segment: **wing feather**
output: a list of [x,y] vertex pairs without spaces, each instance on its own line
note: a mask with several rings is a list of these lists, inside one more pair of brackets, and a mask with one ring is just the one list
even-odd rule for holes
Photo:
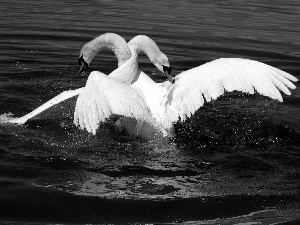
[[51,117],[51,118],[63,115],[67,115],[67,116],[73,112],[73,98],[77,97],[78,94],[84,89],[82,88],[78,88],[78,89],[66,91],[63,92],[51,99],[34,110],[27,114],[21,117],[17,118],[9,118],[6,122],[10,123],[23,124],[27,122],[29,120],[37,118],[41,119],[42,118],[47,118]]
[[134,118],[141,121],[144,121],[157,128],[159,126],[153,118],[149,109],[137,92],[129,86],[114,79],[100,72],[92,72],[88,79],[85,87],[78,97],[74,114],[74,121],[75,125],[79,125],[81,129],[85,129],[89,132],[95,134],[100,122],[103,122],[112,115],[117,115]]
[[260,94],[282,102],[283,100],[280,91],[288,95],[291,94],[289,89],[294,89],[295,85],[291,81],[296,82],[297,78],[283,71],[263,63],[252,60],[233,58],[221,58],[192,69],[183,72],[175,77],[175,83],[166,97],[165,103],[167,111],[171,110],[170,116],[172,117],[172,121],[175,122],[180,119],[184,120],[189,117],[205,103],[215,99],[224,94],[224,92],[240,91],[245,93],[254,94],[256,92]]

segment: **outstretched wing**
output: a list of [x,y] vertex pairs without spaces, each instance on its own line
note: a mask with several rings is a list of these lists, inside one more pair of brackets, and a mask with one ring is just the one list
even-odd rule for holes
[[176,80],[174,85],[167,96],[166,102],[167,112],[172,112],[170,116],[174,122],[180,119],[184,120],[189,117],[204,104],[205,101],[209,102],[224,94],[225,91],[240,91],[245,93],[254,94],[255,91],[260,94],[282,102],[283,100],[280,91],[288,95],[291,95],[289,88],[294,90],[295,86],[291,81],[297,82],[297,78],[283,71],[263,63],[247,59],[231,58],[221,58],[192,69],[183,72],[175,77]]
[[100,72],[95,71],[90,74],[85,87],[78,97],[76,104],[74,115],[74,121],[75,125],[80,126],[82,130],[84,128],[89,132],[95,134],[100,122],[103,122],[112,115],[117,115],[134,118],[137,120],[144,121],[152,125],[155,124],[150,111],[142,99],[131,87],[112,78]]
[[72,116],[71,112],[73,112],[73,109],[75,105],[76,98],[78,95],[83,89],[84,88],[80,88],[73,90],[65,91],[56,96],[40,106],[31,112],[21,117],[8,119],[6,122],[10,123],[23,124],[29,120],[32,119],[41,119],[55,117],[55,118],[63,116]]

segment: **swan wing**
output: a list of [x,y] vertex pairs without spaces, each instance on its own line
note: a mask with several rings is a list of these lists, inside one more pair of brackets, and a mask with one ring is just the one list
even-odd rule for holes
[[134,118],[140,121],[144,121],[150,124],[155,124],[150,111],[147,106],[137,92],[132,89],[131,87],[112,78],[100,72],[93,71],[89,76],[85,87],[78,97],[76,104],[74,115],[74,121],[75,125],[80,126],[82,130],[85,128],[89,132],[95,134],[100,122],[103,122],[112,115],[117,115]]
[[289,88],[294,90],[295,86],[291,81],[296,82],[297,78],[281,70],[260,62],[252,60],[235,58],[221,58],[192,69],[183,72],[175,77],[176,80],[165,101],[167,112],[175,123],[179,118],[183,120],[189,117],[205,103],[215,99],[224,94],[225,91],[229,92],[234,91],[240,91],[245,93],[254,94],[255,91],[260,94],[282,102],[283,100],[280,91],[288,95],[291,95]]
[[75,103],[75,99],[71,99],[77,97],[77,96],[83,89],[84,88],[80,88],[73,90],[65,91],[56,96],[40,106],[31,112],[23,116],[22,117],[9,119],[7,122],[10,123],[23,124],[29,120],[32,119],[36,118],[40,119],[42,118],[57,117],[64,116],[63,114],[67,114],[65,116],[68,116],[73,109],[73,100]]

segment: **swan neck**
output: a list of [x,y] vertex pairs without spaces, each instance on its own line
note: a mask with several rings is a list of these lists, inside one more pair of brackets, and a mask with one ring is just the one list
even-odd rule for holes
[[154,41],[148,37],[144,35],[139,35],[132,39],[128,44],[130,48],[132,53],[132,57],[136,57],[136,59],[141,52],[142,52],[146,54],[153,63],[154,63],[157,58],[158,57],[162,54],[160,50]]
[[105,49],[109,49],[113,51],[115,54],[118,60],[118,65],[119,67],[125,63],[131,56],[131,52],[128,46],[126,41],[120,36],[116,34],[110,33],[105,33],[107,34],[100,35],[100,36],[85,44],[82,48],[79,55],[83,55],[85,61],[89,64],[90,64],[92,60],[98,52],[99,52]]

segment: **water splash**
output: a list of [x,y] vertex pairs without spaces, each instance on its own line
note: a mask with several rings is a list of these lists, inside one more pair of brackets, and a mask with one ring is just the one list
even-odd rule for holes
[[5,113],[0,115],[0,124],[8,123],[9,120],[14,119],[13,114],[9,112],[10,113]]

